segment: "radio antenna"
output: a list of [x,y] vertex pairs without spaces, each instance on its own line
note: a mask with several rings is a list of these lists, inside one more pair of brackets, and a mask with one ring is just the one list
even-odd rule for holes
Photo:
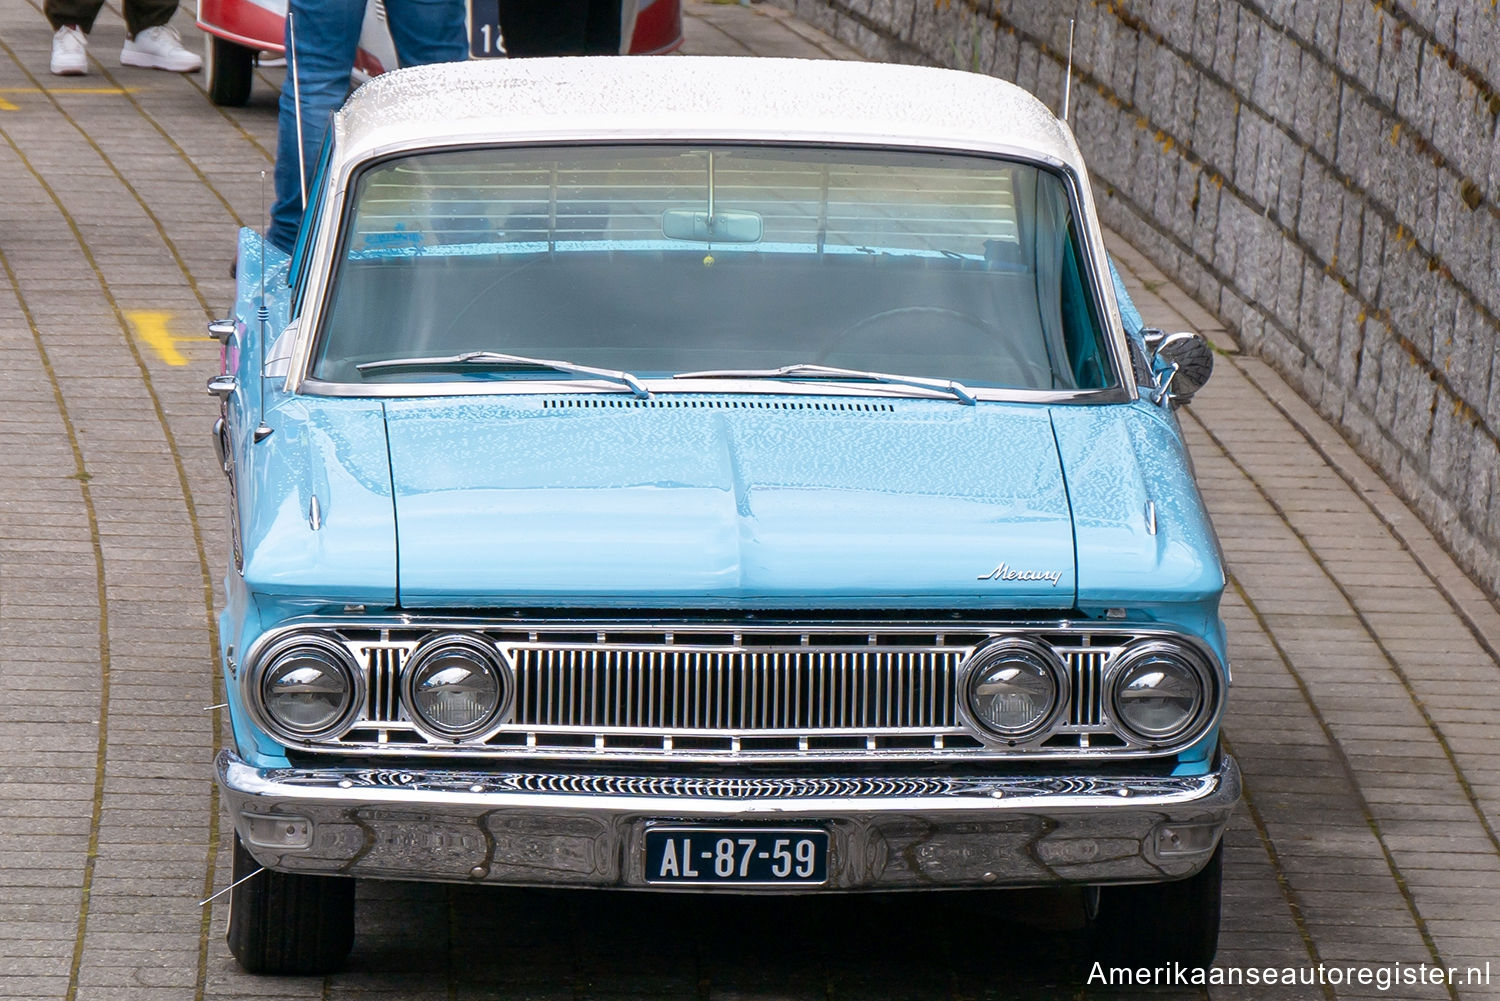
[[1072,67],[1074,42],[1074,35],[1076,23],[1075,19],[1070,18],[1063,102],[1062,117],[1065,124],[1069,116]]
[[[265,245],[267,241],[268,234],[262,234],[259,251],[260,260],[259,275],[259,293],[257,315],[263,329],[269,315],[265,297]],[[261,215],[264,220],[266,216],[266,170],[260,170],[260,187]]]
[[300,94],[300,82],[296,54],[296,43],[294,17],[289,9],[287,16],[287,30],[290,49],[288,56],[288,66],[291,73],[294,96],[294,115],[297,135],[298,171],[301,205],[305,212],[307,204],[307,184],[305,170],[305,157]]

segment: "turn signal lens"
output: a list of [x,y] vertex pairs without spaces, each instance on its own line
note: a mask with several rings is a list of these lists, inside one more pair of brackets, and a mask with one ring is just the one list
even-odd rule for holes
[[1202,854],[1212,851],[1217,844],[1221,829],[1219,824],[1188,823],[1184,824],[1161,824],[1154,831],[1154,846],[1157,856],[1164,857]]
[[280,850],[309,848],[312,842],[313,823],[304,817],[284,815],[261,815],[242,812],[240,827],[244,841],[254,846]]

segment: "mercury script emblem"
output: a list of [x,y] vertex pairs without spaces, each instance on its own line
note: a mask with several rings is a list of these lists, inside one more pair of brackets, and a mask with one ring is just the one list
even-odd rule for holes
[[1045,581],[1054,587],[1058,585],[1062,572],[1058,570],[1019,570],[1011,568],[1007,563],[1002,562],[990,572],[979,576],[977,580],[1032,581]]

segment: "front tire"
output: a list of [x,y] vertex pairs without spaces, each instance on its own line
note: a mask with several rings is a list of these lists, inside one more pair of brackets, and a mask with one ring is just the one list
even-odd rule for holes
[[1163,966],[1177,963],[1193,968],[1210,966],[1217,949],[1221,910],[1223,845],[1221,841],[1203,870],[1193,877],[1175,882],[1098,888],[1098,913],[1092,918],[1094,955],[1104,966]]
[[[354,937],[355,879],[349,878],[286,873],[267,870],[231,890],[226,939],[231,952],[244,971],[255,974],[316,975],[333,972],[341,966],[352,946]],[[261,868],[234,834],[232,880],[237,881]]]
[[240,107],[249,103],[256,51],[205,32],[204,71],[209,96],[212,103],[219,106]]

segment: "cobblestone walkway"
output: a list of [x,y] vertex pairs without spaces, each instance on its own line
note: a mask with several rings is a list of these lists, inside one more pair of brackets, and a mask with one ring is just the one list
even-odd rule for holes
[[[257,998],[822,999],[1124,997],[1078,978],[1079,946],[1047,899],[1022,895],[746,901],[363,884],[359,939],[348,972],[322,981],[244,977],[223,946],[224,908],[197,904],[226,881],[225,832],[208,769],[223,726],[211,667],[217,578],[224,561],[224,489],[208,437],[215,410],[202,388],[218,357],[202,323],[227,307],[235,227],[261,221],[274,132],[275,71],[258,81],[248,109],[214,109],[199,79],[118,67],[123,28],[115,5],[93,31],[91,75],[64,79],[47,74],[49,30],[32,0],[0,3],[0,709],[0,997],[100,1001]],[[1118,235],[1111,242],[1148,322],[1211,331],[1223,353],[1213,383],[1182,416],[1234,580],[1227,601],[1236,678],[1227,733],[1246,774],[1246,801],[1230,832],[1221,966],[1428,965],[1460,968],[1458,985],[1249,987],[1147,992],[1151,998],[1500,998],[1500,634],[1500,616],[1379,478],[1263,364],[1251,359]],[[773,8],[688,1],[688,52],[852,57],[852,53]],[[1489,982],[1466,984],[1463,968],[1490,964]],[[187,4],[177,22],[196,42]]]

